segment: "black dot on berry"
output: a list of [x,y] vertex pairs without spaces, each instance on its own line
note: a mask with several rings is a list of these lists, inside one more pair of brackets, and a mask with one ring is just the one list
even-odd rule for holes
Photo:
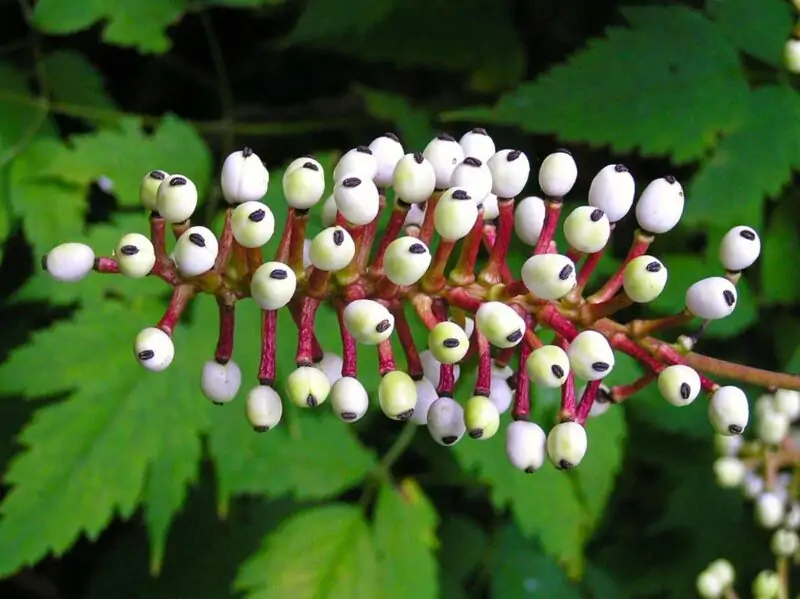
[[728,431],[733,434],[741,434],[743,431],[743,427],[739,425],[733,424],[728,426]]
[[571,265],[565,265],[559,273],[559,280],[566,280],[572,275],[574,271],[574,267]]
[[251,156],[254,153],[252,149],[248,147],[244,147],[242,150],[242,154],[243,158],[247,158]]
[[441,133],[436,136],[438,140],[454,142],[456,141],[454,137],[446,133]]
[[414,152],[412,156],[413,156],[414,161],[418,164],[422,164],[424,160],[424,155],[420,152]]
[[349,188],[355,188],[361,184],[361,179],[356,177],[350,177],[342,180],[342,186]]
[[177,176],[173,177],[169,182],[170,187],[178,186],[182,186],[187,184],[187,182],[186,178],[178,176]]
[[680,395],[683,400],[688,400],[691,394],[691,388],[689,384],[684,382],[685,383],[681,383],[679,390]]
[[202,235],[198,233],[191,233],[189,236],[189,241],[193,244],[199,247],[206,247],[206,242]]
[[571,468],[575,465],[567,460],[562,459],[561,461],[560,459],[557,465],[557,468],[563,470],[571,469]]
[[396,134],[389,132],[385,133],[383,136],[395,142],[400,142],[399,138]]
[[357,147],[356,146],[355,150],[360,153],[363,153],[371,155],[373,154],[372,150],[367,146],[362,145]]
[[677,179],[672,175],[667,175],[663,177],[666,182],[671,185],[676,183]]
[[338,229],[333,232],[333,241],[336,246],[341,246],[344,242],[345,238],[344,236],[344,232],[340,229]]
[[134,245],[125,245],[120,248],[121,253],[126,256],[131,256],[135,255],[139,252],[139,248]]
[[454,435],[450,435],[448,436],[442,437],[441,440],[444,445],[451,445],[455,443],[458,439],[458,437]]
[[471,129],[471,133],[475,134],[484,135],[488,135],[487,129],[479,127],[478,127]]
[[413,415],[414,411],[413,407],[412,409],[407,410],[400,413],[396,415],[396,419],[399,421],[406,421],[410,419]]
[[661,263],[657,261],[653,261],[653,262],[648,263],[645,268],[646,272],[656,273],[660,271],[662,267]]
[[512,162],[518,159],[522,154],[523,153],[519,150],[513,150],[507,154],[507,160],[508,162]]
[[506,340],[511,343],[515,343],[519,341],[523,336],[523,332],[519,329],[515,331],[506,336]]
[[256,223],[260,222],[264,219],[266,215],[266,211],[263,209],[257,209],[251,213],[248,217],[249,220]]
[[47,265],[47,261],[48,255],[44,255],[41,259],[41,268],[46,271],[48,270]]
[[270,272],[270,278],[276,280],[285,280],[288,276],[287,270],[281,269],[275,269]]
[[457,348],[460,344],[459,340],[455,338],[446,338],[442,343],[442,344],[445,348],[452,349]]
[[629,169],[623,164],[616,164],[614,168],[615,172],[619,173],[628,172],[629,172]]
[[723,297],[726,303],[729,307],[734,306],[735,302],[736,302],[736,298],[734,294],[731,290],[726,290],[724,291],[723,292]]
[[303,168],[311,170],[316,172],[320,170],[318,165],[314,163],[309,161],[310,162],[305,162],[302,166]]
[[167,174],[163,171],[159,170],[153,170],[148,173],[148,176],[152,179],[161,181],[165,179]]
[[310,407],[315,407],[318,405],[318,401],[316,397],[312,394],[309,394],[306,399],[306,404]]
[[342,420],[348,421],[352,421],[356,419],[357,418],[357,414],[355,412],[351,412],[347,411],[349,412],[342,412],[340,416]]
[[469,437],[475,439],[479,439],[483,437],[484,433],[485,432],[481,429],[473,429],[468,432]]
[[532,467],[534,466],[530,466],[526,468],[525,468],[524,472],[527,474],[533,474],[536,472],[536,468]]
[[270,427],[263,425],[255,425],[257,426],[253,426],[253,430],[258,433],[264,433],[269,431]]
[[387,319],[385,319],[376,325],[375,329],[378,333],[382,333],[386,331],[391,327],[391,322]]
[[478,159],[473,157],[466,157],[463,161],[463,163],[469,166],[474,167],[480,167],[482,166],[482,162]]
[[598,361],[593,363],[592,364],[591,366],[594,371],[599,372],[604,372],[608,370],[609,370],[610,366],[607,362]]
[[745,239],[750,241],[754,241],[756,237],[755,233],[752,231],[748,229],[744,229],[739,232],[741,237]]
[[425,246],[424,246],[420,243],[413,243],[409,248],[409,252],[413,254],[424,254],[426,251]]
[[564,148],[560,148],[556,150],[556,153],[563,153],[569,156],[571,156],[572,155],[570,151]]
[[147,349],[149,350],[144,350],[138,353],[137,356],[139,360],[146,361],[151,359],[155,357],[155,353],[154,350]]
[[564,375],[564,371],[562,367],[555,364],[551,366],[551,371],[554,376],[558,379],[561,379]]
[[590,220],[593,222],[597,222],[603,218],[604,214],[603,210],[598,209],[594,209],[590,215]]
[[458,189],[453,192],[451,197],[456,200],[470,200],[471,196],[464,189]]

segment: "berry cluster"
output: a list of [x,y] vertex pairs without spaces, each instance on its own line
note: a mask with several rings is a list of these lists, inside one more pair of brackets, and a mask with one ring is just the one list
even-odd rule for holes
[[[684,209],[684,189],[672,175],[649,182],[635,202],[635,179],[623,164],[610,164],[592,178],[587,204],[572,209],[562,222],[569,248],[560,253],[554,235],[579,171],[571,154],[563,149],[545,157],[537,172],[541,195],[516,200],[528,183],[531,168],[528,156],[516,149],[499,149],[484,129],[473,129],[458,140],[442,133],[420,152],[406,153],[397,137],[389,133],[343,154],[333,172],[334,187],[328,198],[322,164],[308,155],[290,163],[281,184],[289,209],[275,259],[265,262],[262,248],[277,231],[273,212],[264,202],[270,175],[259,157],[248,148],[231,154],[223,163],[221,189],[228,206],[222,235],[188,222],[198,203],[198,190],[186,176],[155,170],[143,176],[140,200],[150,212],[150,238],[135,232],[122,237],[112,257],[97,258],[88,246],[71,242],[54,248],[43,260],[48,273],[62,281],[77,281],[93,270],[133,277],[158,276],[175,288],[169,307],[158,325],[143,330],[133,342],[135,358],[149,371],[164,371],[174,359],[172,332],[189,300],[199,292],[214,294],[219,306],[219,339],[214,358],[202,367],[201,391],[219,405],[235,399],[243,373],[231,359],[236,302],[250,297],[264,312],[259,384],[247,393],[246,413],[255,431],[264,432],[280,424],[284,401],[276,390],[276,311],[288,308],[298,328],[297,367],[283,382],[284,396],[299,408],[315,408],[329,399],[335,414],[344,421],[357,422],[368,411],[369,395],[358,377],[358,346],[376,346],[381,377],[377,400],[388,418],[425,425],[436,442],[449,447],[466,436],[481,441],[498,434],[502,414],[510,410],[514,421],[504,430],[508,460],[518,469],[532,474],[549,459],[559,470],[578,466],[588,449],[585,421],[655,381],[665,400],[676,406],[687,406],[703,392],[710,394],[709,417],[715,431],[726,436],[741,434],[749,422],[748,399],[739,387],[718,385],[698,371],[765,386],[800,387],[799,378],[723,362],[692,352],[707,322],[730,315],[737,305],[737,279],[760,255],[760,237],[746,225],[734,228],[723,239],[719,254],[725,274],[700,280],[686,291],[686,309],[675,315],[621,324],[609,318],[620,309],[654,300],[665,288],[669,267],[647,252],[656,237],[676,227]],[[619,221],[633,210],[639,228],[622,266],[591,296],[584,291]],[[561,390],[558,422],[548,430],[529,420],[531,385]],[[315,315],[324,301],[338,311],[343,355],[323,352],[315,333]],[[605,386],[602,380],[613,371],[617,351],[632,356],[644,366],[647,374],[627,385]],[[532,249],[519,274],[510,272],[506,259],[514,233]],[[404,307],[411,306],[429,331],[427,349],[415,348]],[[464,363],[476,364],[477,380],[470,394],[456,400],[454,389]],[[703,320],[698,332],[669,343],[651,335],[690,322]],[[324,230],[307,240],[308,212],[320,204]],[[390,341],[395,333],[404,350],[405,366],[399,369]],[[168,224],[178,240],[169,254],[165,237]],[[553,343],[545,343],[539,329],[555,332]],[[388,223],[381,230],[378,223],[388,209]]]

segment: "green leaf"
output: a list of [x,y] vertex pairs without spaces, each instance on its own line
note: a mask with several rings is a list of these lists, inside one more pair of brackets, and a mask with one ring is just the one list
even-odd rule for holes
[[47,75],[47,79],[53,98],[61,102],[87,108],[94,108],[107,110],[114,108],[114,102],[106,92],[103,78],[101,74],[87,59],[84,55],[78,52],[66,50],[60,50],[47,55],[42,63]]
[[424,110],[412,106],[405,97],[390,93],[359,87],[358,92],[365,101],[367,113],[374,118],[389,122],[398,129],[398,133],[405,148],[424,148],[435,134],[431,121],[431,116]]
[[[145,507],[152,515],[152,540],[156,551],[162,545],[166,518],[179,508],[183,498],[180,489],[196,479],[201,433],[207,428],[210,404],[202,398],[197,382],[203,358],[212,350],[216,327],[180,325],[174,335],[177,352],[172,368],[160,374],[143,371],[128,349],[139,330],[156,322],[163,311],[163,306],[144,300],[130,304],[110,302],[77,312],[75,318],[34,335],[29,343],[14,352],[0,368],[0,392],[38,397],[69,391],[69,397],[60,403],[39,409],[18,440],[27,449],[13,460],[5,479],[12,488],[0,506],[0,576],[23,565],[35,563],[47,553],[61,554],[83,533],[94,540],[114,516],[131,517],[146,490]],[[200,303],[195,317],[201,322],[210,317],[213,302]],[[165,484],[163,473],[169,466],[175,479]],[[181,450],[177,453],[172,436],[181,439]],[[41,376],[43,363],[48,366],[48,377]],[[152,489],[155,483],[166,485],[164,489]]]
[[483,560],[490,547],[487,534],[473,521],[457,514],[448,513],[443,515],[442,522],[439,531],[440,541],[439,558],[441,574],[441,596],[450,599],[463,599],[467,597],[463,585],[470,575]]
[[380,490],[374,515],[374,545],[378,557],[381,597],[388,599],[405,599],[410,595],[419,599],[435,599],[439,597],[438,566],[434,552],[437,546],[436,530],[438,519],[435,509],[423,492],[417,482],[412,479],[405,479],[396,489],[385,484]]
[[761,279],[761,294],[765,304],[791,304],[800,298],[800,279],[791,272],[791,264],[796,256],[800,255],[800,236],[797,229],[797,211],[794,204],[786,201],[777,206],[770,219],[769,225],[763,236],[762,254],[759,260]]
[[516,527],[508,526],[501,533],[491,582],[492,598],[497,599],[525,599],[529,597],[544,597],[562,599],[581,599],[581,594],[569,580],[564,572],[552,558],[546,555],[532,542],[522,536]]
[[33,16],[35,26],[44,33],[66,35],[89,28],[98,21],[104,21],[103,38],[105,42],[125,47],[132,47],[142,52],[151,53],[163,53],[170,49],[171,43],[166,34],[167,27],[179,20],[188,5],[187,0],[87,0],[80,2],[64,2],[60,0],[41,0],[35,4]]
[[800,96],[788,86],[770,85],[754,90],[750,95],[748,111],[734,129],[720,141],[712,158],[706,162],[692,180],[687,193],[688,199],[683,221],[688,224],[714,223],[719,226],[747,224],[756,228],[761,226],[764,200],[779,193],[790,180],[794,169],[800,166]]
[[393,8],[394,0],[350,0],[347,9],[343,10],[342,5],[336,0],[308,0],[295,26],[288,36],[286,41],[292,44],[305,44],[331,38],[338,38],[342,36],[363,34],[385,17]]
[[716,142],[717,136],[737,123],[746,109],[748,88],[737,53],[717,27],[696,11],[680,6],[651,6],[623,9],[631,28],[611,27],[604,37],[592,40],[587,48],[576,53],[568,61],[502,98],[493,109],[468,110],[444,115],[449,120],[462,119],[519,126],[529,132],[558,135],[561,140],[610,146],[615,152],[631,152],[637,150],[646,155],[669,155],[677,163],[689,162],[704,155]]
[[208,0],[208,5],[216,5],[234,8],[249,8],[263,6],[263,5],[276,6],[284,3],[288,0]]
[[286,520],[280,528],[266,539],[263,547],[242,566],[235,584],[237,590],[243,593],[246,599],[286,599],[373,599],[381,595],[378,580],[378,566],[369,528],[359,507],[340,504],[330,504],[324,507],[312,508]]
[[717,22],[734,44],[743,51],[773,66],[781,67],[784,44],[790,35],[793,23],[793,10],[789,3],[781,0],[761,0],[756,3],[746,0],[707,0],[707,11]]

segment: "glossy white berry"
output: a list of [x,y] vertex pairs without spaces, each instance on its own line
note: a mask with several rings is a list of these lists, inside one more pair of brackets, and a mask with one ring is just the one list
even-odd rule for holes
[[334,195],[330,194],[323,203],[321,214],[321,219],[323,227],[328,227],[332,226],[336,223],[338,211]]
[[158,211],[157,200],[157,194],[160,184],[170,175],[162,170],[152,170],[145,175],[141,181],[139,195],[141,203],[147,210],[154,211]]
[[311,155],[306,155],[297,158],[290,162],[284,171],[284,175],[298,168],[303,167],[306,163],[310,163],[314,165],[318,168],[320,172],[324,172],[322,164]]
[[327,377],[332,386],[342,377],[343,358],[337,354],[324,350],[322,359],[314,364],[313,366],[322,371]]
[[333,175],[334,180],[337,184],[344,179],[350,177],[354,177],[373,182],[377,173],[378,163],[372,151],[366,146],[359,146],[350,150],[343,155],[335,167]]
[[156,372],[162,371],[169,367],[174,358],[175,352],[174,345],[169,335],[160,329],[153,327],[142,330],[136,337],[134,343],[134,353],[139,363],[147,369]]
[[785,439],[789,432],[791,423],[788,417],[784,414],[780,412],[771,410],[765,410],[757,416],[755,429],[757,437],[767,445],[778,445]]
[[792,422],[796,421],[800,416],[800,391],[793,390],[779,389],[774,393],[774,405],[776,410],[784,414]]
[[176,174],[171,175],[161,182],[157,194],[157,208],[159,213],[167,222],[174,223],[184,222],[191,217],[197,207],[198,199],[198,192],[194,183],[187,176]]
[[751,471],[746,473],[742,486],[742,492],[744,497],[751,500],[755,500],[764,491],[765,485],[764,478],[754,472]]
[[771,529],[778,527],[781,523],[785,514],[785,509],[784,502],[777,494],[770,492],[764,492],[756,498],[754,509],[755,519],[757,523],[764,528]]
[[759,257],[761,250],[761,242],[759,236],[752,228],[744,226],[737,226],[728,231],[723,238],[720,245],[720,259],[724,268],[728,271],[737,272],[750,267]]
[[524,472],[531,474],[540,469],[544,464],[547,453],[546,447],[547,439],[545,432],[540,426],[534,423],[520,420],[510,423],[506,429],[506,436],[505,449],[509,462],[516,468]]
[[591,182],[588,194],[588,203],[604,211],[609,221],[615,223],[627,215],[633,204],[635,192],[635,181],[628,168],[621,164],[610,164],[600,170]]
[[395,319],[389,310],[377,301],[361,299],[350,302],[344,309],[344,324],[348,331],[358,343],[370,345],[376,345],[390,337],[393,331]]
[[698,593],[702,599],[718,599],[722,597],[724,590],[724,586],[714,573],[707,570],[698,575],[696,583],[696,588]]
[[410,422],[422,426],[427,424],[427,417],[429,409],[433,402],[437,400],[438,396],[434,384],[428,378],[424,377],[421,380],[414,381],[416,390],[417,399]]
[[297,283],[295,274],[289,266],[280,262],[266,262],[257,269],[253,275],[250,286],[251,297],[265,310],[276,310],[285,306],[292,298],[296,290]]
[[530,164],[527,156],[522,152],[518,150],[505,149],[497,152],[489,159],[488,166],[491,171],[493,179],[492,193],[502,199],[511,199],[520,194],[527,183],[530,172]]
[[682,215],[684,207],[684,192],[680,183],[672,176],[666,176],[653,181],[642,191],[635,210],[636,217],[639,225],[644,231],[654,234],[662,234],[668,232],[677,225]]
[[724,587],[728,587],[734,583],[735,579],[735,571],[731,563],[725,559],[717,559],[708,566],[707,571],[712,573],[721,583]]
[[223,163],[221,174],[221,185],[223,196],[228,204],[237,204],[245,202],[261,200],[267,194],[269,182],[269,172],[259,157],[249,148],[245,148],[230,154]]
[[478,216],[478,210],[476,200],[465,188],[453,187],[443,193],[435,207],[434,214],[434,225],[437,233],[444,239],[450,241],[456,241],[466,236],[473,228]]
[[570,366],[568,355],[562,348],[554,345],[545,345],[531,352],[526,363],[526,371],[530,380],[536,384],[548,388],[556,388],[562,386],[568,377]]
[[794,555],[800,547],[800,539],[797,534],[793,530],[781,529],[777,529],[773,535],[770,544],[772,552],[779,557],[786,557]]
[[569,193],[576,181],[578,172],[576,163],[571,154],[565,150],[560,150],[547,156],[543,161],[540,167],[538,178],[540,188],[545,195],[551,197],[562,197]]
[[299,167],[284,173],[282,184],[284,195],[288,205],[297,210],[307,210],[313,207],[321,200],[325,190],[325,180],[324,173],[318,165],[309,160],[305,162]]
[[490,193],[483,198],[483,206],[484,214],[483,212],[484,221],[488,222],[498,218],[499,216],[499,205],[497,195]]
[[433,258],[427,246],[415,237],[405,236],[397,239],[389,244],[384,255],[384,268],[387,278],[393,283],[399,286],[407,286],[412,285],[419,281],[428,269]]
[[525,320],[510,306],[504,303],[495,301],[483,303],[476,313],[476,325],[478,329],[488,340],[493,345],[500,348],[510,348],[515,346],[523,340],[526,328]]
[[155,264],[156,259],[154,246],[148,237],[138,233],[131,233],[123,236],[117,244],[114,253],[120,271],[124,276],[135,279],[141,278],[149,274]]
[[764,413],[777,411],[775,404],[775,397],[771,394],[762,394],[757,398],[754,408],[755,415],[760,418]]
[[783,524],[784,527],[793,530],[797,530],[800,526],[800,503],[794,502],[790,506],[786,513]]
[[354,241],[346,229],[338,226],[334,226],[323,230],[313,238],[309,251],[309,256],[311,263],[315,268],[325,271],[335,272],[343,269],[351,263],[355,255],[356,250]]
[[595,330],[586,330],[579,333],[570,344],[567,350],[571,368],[575,375],[588,381],[601,379],[611,373],[615,363],[614,352],[605,336]]
[[701,382],[699,374],[695,370],[688,366],[678,364],[669,366],[662,371],[658,377],[658,385],[659,391],[666,401],[675,406],[681,407],[691,404],[697,397],[701,390]]
[[490,381],[490,394],[489,398],[501,414],[507,412],[513,401],[515,393],[507,381],[511,375],[504,377],[499,377],[493,376]]
[[543,199],[535,196],[529,196],[520,201],[516,207],[514,215],[514,226],[515,232],[522,242],[531,246],[536,246],[543,227],[546,213],[546,206]]
[[461,163],[465,157],[462,147],[459,144],[453,137],[447,134],[440,134],[428,143],[423,152],[423,156],[430,162],[434,169],[435,175],[435,184],[437,189],[445,189],[449,187],[452,174],[457,165]]
[[484,128],[474,128],[463,135],[459,141],[465,156],[472,156],[485,163],[496,153],[496,147],[494,141]]
[[717,453],[722,456],[737,456],[744,442],[742,436],[729,436],[718,434],[714,434],[714,444]]
[[64,243],[53,248],[42,260],[43,268],[56,280],[62,282],[75,282],[84,278],[92,271],[95,260],[95,254],[91,247],[85,244],[77,243]]
[[745,393],[737,387],[731,386],[724,386],[719,388],[713,393],[709,402],[709,418],[712,425],[719,434],[726,435],[737,435],[742,433],[748,424],[749,416],[749,406]]
[[784,64],[789,72],[796,74],[800,73],[800,40],[796,39],[792,37],[785,43],[783,56]]
[[443,364],[454,364],[461,361],[466,354],[469,348],[469,340],[463,328],[451,321],[444,321],[437,324],[430,332],[428,338],[428,346],[434,358],[439,362]]
[[399,199],[409,204],[416,205],[427,201],[433,193],[436,187],[436,172],[432,163],[420,152],[407,154],[398,161],[393,174],[392,185]]
[[578,465],[585,455],[588,447],[588,440],[585,428],[576,422],[567,421],[560,423],[553,427],[547,437],[547,453],[552,463],[559,469],[569,469]]
[[238,393],[242,380],[242,375],[241,370],[235,362],[229,361],[225,364],[221,364],[211,359],[204,364],[201,375],[201,389],[204,395],[211,401],[216,404],[221,405],[232,401]]
[[366,390],[362,384],[356,378],[350,377],[341,377],[333,384],[330,394],[332,408],[335,414],[342,420],[346,422],[355,422],[361,419],[367,412],[369,405],[369,398]]
[[[610,408],[613,403],[610,393],[610,388],[602,383],[599,388],[594,401],[590,409],[589,417],[598,417],[606,413]],[[584,394],[582,388],[579,393],[576,393],[576,396],[580,397]]]
[[283,407],[281,399],[279,395],[271,386],[263,385],[259,385],[249,391],[246,400],[246,415],[251,425],[256,432],[266,432],[278,425],[282,417],[283,411]]
[[538,254],[528,258],[523,265],[521,274],[523,282],[528,290],[536,297],[543,300],[555,300],[560,299],[567,295],[577,284],[576,269],[574,263],[567,256],[559,254]]
[[480,204],[492,190],[493,180],[492,173],[487,164],[474,157],[468,156],[453,170],[448,187],[460,187],[464,189]]
[[380,206],[379,192],[373,181],[355,176],[348,176],[339,181],[334,188],[334,196],[338,212],[348,221],[355,225],[365,225],[373,221],[378,214]]
[[392,184],[394,170],[398,162],[404,155],[404,149],[397,136],[391,133],[387,133],[374,139],[369,146],[377,162],[377,170],[373,180],[378,187],[386,187]]
[[428,429],[433,439],[441,445],[451,446],[458,442],[466,432],[466,426],[464,420],[464,411],[461,405],[451,397],[440,397],[429,407],[427,423]]
[[668,278],[668,271],[662,262],[652,256],[645,255],[632,259],[623,271],[623,287],[627,296],[636,303],[646,303],[654,300],[664,291]]
[[[433,355],[429,349],[419,353],[423,369],[424,377],[430,381],[435,387],[438,387],[440,380],[441,368],[441,364]],[[460,368],[458,364],[453,366],[453,376],[455,381],[458,381],[460,374]]]
[[736,306],[738,295],[735,285],[724,277],[710,277],[700,280],[689,287],[686,293],[686,307],[695,315],[701,318],[711,320],[724,318],[732,314]]
[[464,420],[468,435],[473,439],[478,439],[485,440],[491,438],[497,433],[500,423],[500,413],[496,406],[488,397],[481,395],[476,395],[467,400],[464,410]]
[[570,213],[564,221],[563,230],[567,241],[572,248],[585,253],[596,253],[605,247],[611,235],[611,231],[609,219],[601,209],[590,206],[579,206]]
[[313,408],[325,402],[331,390],[331,385],[326,375],[320,370],[316,368],[303,366],[296,369],[287,377],[285,383],[286,391],[290,400],[297,406],[303,408]]
[[217,239],[211,231],[205,227],[195,226],[186,230],[177,240],[174,253],[174,260],[179,271],[185,276],[191,277],[205,273],[213,268],[217,257],[219,248]]
[[747,471],[745,465],[740,459],[733,457],[720,457],[713,463],[713,469],[717,483],[721,488],[735,488],[740,486],[744,481]]
[[407,374],[401,371],[390,371],[381,378],[378,390],[378,397],[380,406],[385,415],[393,420],[406,421],[412,417],[417,401],[417,388],[413,379]]
[[255,201],[240,203],[233,211],[231,218],[231,227],[234,238],[240,245],[246,248],[258,248],[268,243],[274,234],[275,226],[275,221],[273,213],[265,204]]

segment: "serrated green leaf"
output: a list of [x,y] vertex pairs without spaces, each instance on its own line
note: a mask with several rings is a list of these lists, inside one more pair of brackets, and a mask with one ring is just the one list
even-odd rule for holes
[[66,50],[59,50],[46,56],[43,62],[43,67],[47,75],[47,79],[53,98],[61,102],[88,108],[113,109],[115,104],[105,90],[104,81],[102,75],[88,60],[84,55],[78,52]]
[[759,260],[761,279],[761,295],[765,304],[789,304],[800,299],[800,278],[790,273],[791,265],[795,256],[800,255],[800,236],[797,229],[797,211],[792,203],[786,202],[777,206],[770,219],[769,225],[763,236],[762,254]]
[[340,504],[329,505],[307,510],[286,520],[278,530],[267,538],[262,548],[243,565],[234,585],[248,599],[364,599],[374,599],[380,595],[377,562],[369,528],[359,507]]
[[421,599],[435,599],[439,597],[438,566],[435,555],[437,545],[436,530],[438,523],[438,516],[435,509],[423,492],[417,482],[412,479],[405,479],[396,489],[385,484],[380,490],[374,516],[374,545],[378,559],[381,596],[386,599],[406,599],[409,595]]
[[776,195],[790,180],[794,169],[800,166],[800,96],[788,86],[770,85],[755,90],[751,93],[748,110],[736,128],[720,141],[712,158],[706,162],[692,180],[687,193],[688,198],[683,221],[688,224],[714,223],[719,226],[747,224],[757,229],[761,227],[763,202],[768,197]]
[[448,120],[462,119],[519,126],[526,131],[558,135],[561,140],[610,146],[616,152],[639,151],[646,155],[670,155],[675,162],[682,163],[701,157],[716,141],[717,136],[737,123],[746,109],[748,89],[737,53],[714,24],[689,8],[674,5],[627,8],[622,12],[631,24],[630,28],[611,27],[604,37],[592,40],[587,48],[576,53],[568,61],[502,98],[493,109],[466,110],[445,115]]
[[34,25],[44,33],[66,35],[86,29],[99,21],[104,21],[103,38],[105,42],[125,47],[133,47],[142,52],[153,53],[164,53],[171,47],[171,42],[166,33],[167,27],[179,20],[188,5],[187,0],[88,0],[76,3],[59,0],[41,0],[34,5],[33,19]]
[[530,597],[546,597],[556,599],[581,599],[581,595],[577,588],[571,583],[562,569],[533,542],[524,538],[516,527],[508,526],[501,533],[491,581],[492,598],[497,599],[524,599]]
[[781,67],[784,44],[791,32],[793,23],[793,10],[789,3],[781,0],[761,0],[756,3],[745,0],[707,0],[707,10],[725,32],[731,41],[743,51],[773,66]]
[[299,44],[310,43],[331,38],[353,35],[362,35],[385,17],[393,8],[394,0],[351,0],[347,10],[343,10],[341,4],[336,0],[308,0],[295,26],[288,36],[286,41],[292,44]]
[[[175,488],[194,481],[201,434],[206,427],[209,407],[200,394],[197,382],[202,361],[213,346],[215,327],[178,326],[174,336],[177,353],[172,367],[161,374],[144,371],[129,352],[136,332],[155,323],[165,308],[157,303],[142,301],[132,304],[108,303],[78,312],[74,318],[34,335],[30,342],[13,353],[0,368],[0,393],[25,394],[31,398],[71,391],[67,400],[38,410],[32,422],[23,430],[19,441],[27,449],[13,460],[5,479],[12,488],[0,506],[0,573],[8,574],[20,566],[34,563],[48,553],[62,554],[82,532],[94,540],[115,514],[130,518],[139,503],[147,481],[155,482],[150,470],[164,468],[161,459],[174,468],[169,487],[145,497],[147,507],[160,511],[162,529],[166,512],[179,508]],[[174,435],[185,437],[184,443],[195,443],[198,449],[170,455],[167,439]],[[202,318],[208,314],[201,302],[196,316]],[[42,365],[47,364],[48,377],[41,377]],[[164,541],[155,537],[155,546]],[[153,530],[157,536],[165,531]]]
[[435,133],[432,126],[431,117],[427,112],[411,105],[407,99],[400,95],[359,87],[358,92],[365,101],[366,112],[372,117],[389,122],[396,127],[404,147],[409,151],[413,148],[424,148],[433,137]]

